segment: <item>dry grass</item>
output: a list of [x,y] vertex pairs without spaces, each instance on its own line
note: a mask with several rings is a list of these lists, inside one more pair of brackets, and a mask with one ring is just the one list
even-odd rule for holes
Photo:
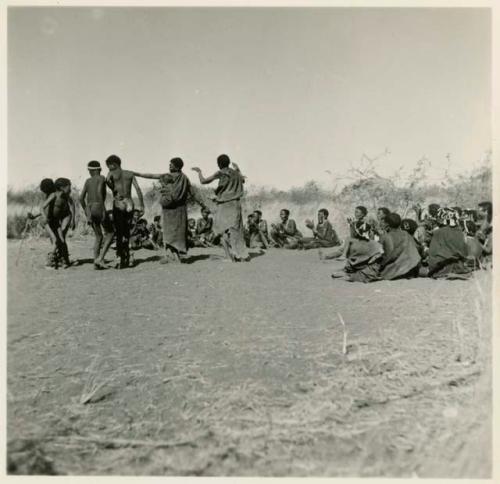
[[[313,381],[300,382],[293,388],[284,383],[271,390],[257,381],[244,381],[236,385],[215,385],[203,378],[198,367],[186,363],[171,374],[167,363],[159,364],[155,375],[144,373],[140,366],[116,369],[106,377],[106,365],[97,357],[84,373],[70,376],[85,387],[77,404],[64,405],[57,416],[49,413],[33,429],[32,440],[49,455],[63,456],[58,472],[88,472],[83,463],[87,456],[102,453],[91,473],[198,475],[241,475],[435,477],[487,478],[491,475],[492,458],[490,451],[491,421],[491,273],[477,272],[473,283],[476,287],[475,320],[458,314],[441,332],[435,327],[423,328],[415,335],[408,335],[395,324],[389,324],[373,338],[364,339],[351,335],[348,343],[349,320],[336,313],[341,324],[332,326],[332,339],[324,351],[314,354],[315,363],[319,369]],[[143,411],[125,420],[112,410],[121,406],[119,398],[106,406],[102,397],[110,383],[123,391],[131,381],[137,382]],[[178,395],[179,405],[172,409],[155,398],[149,387],[153,381],[166,386],[170,395]],[[89,410],[99,404],[106,413],[106,425]],[[33,374],[41,389],[43,375]]]

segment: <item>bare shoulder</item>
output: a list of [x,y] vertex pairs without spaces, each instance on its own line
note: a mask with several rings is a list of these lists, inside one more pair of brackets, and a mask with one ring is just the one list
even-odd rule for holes
[[133,172],[129,170],[122,170],[122,176],[127,179],[131,179],[135,178],[135,176]]

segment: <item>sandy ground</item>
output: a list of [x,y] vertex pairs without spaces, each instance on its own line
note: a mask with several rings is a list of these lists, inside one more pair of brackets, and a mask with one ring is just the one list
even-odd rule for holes
[[[70,240],[70,253],[81,265],[55,272],[43,268],[47,241],[26,241],[16,266],[19,241],[8,243],[8,439],[13,472],[53,472],[63,474],[229,475],[294,476],[407,476],[484,477],[490,475],[489,435],[467,420],[478,436],[462,425],[479,398],[477,389],[486,368],[480,360],[484,339],[477,322],[478,281],[438,281],[422,279],[364,285],[330,279],[331,272],[342,267],[340,262],[321,263],[316,251],[299,252],[271,250],[247,263],[232,264],[219,261],[220,249],[194,249],[187,264],[159,265],[157,252],[137,251],[137,266],[131,269],[94,271],[90,259],[92,240]],[[457,451],[447,443],[459,421],[477,452],[468,465],[456,463]],[[490,418],[488,382],[480,404],[482,420]],[[482,304],[489,306],[489,276],[480,274],[486,297]],[[343,329],[339,313],[347,326],[347,355],[343,355]],[[35,460],[46,470],[36,470]]]

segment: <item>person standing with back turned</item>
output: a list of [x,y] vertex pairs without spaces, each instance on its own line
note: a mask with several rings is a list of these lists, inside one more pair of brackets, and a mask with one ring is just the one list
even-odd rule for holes
[[217,206],[214,221],[214,232],[216,236],[221,235],[221,243],[223,247],[227,258],[234,262],[250,260],[244,237],[241,201],[244,194],[244,189],[243,187],[245,180],[239,169],[238,165],[232,163],[233,168],[230,167],[230,158],[226,155],[222,153],[217,159],[219,170],[211,176],[207,178],[204,177],[200,169],[196,167],[192,169],[198,173],[201,184],[209,184],[218,179],[218,186],[215,190],[215,195],[213,199]]

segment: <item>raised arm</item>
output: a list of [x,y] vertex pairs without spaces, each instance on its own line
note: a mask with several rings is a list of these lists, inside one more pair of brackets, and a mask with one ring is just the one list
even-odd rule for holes
[[203,175],[200,168],[196,167],[193,167],[192,170],[198,173],[199,180],[201,184],[208,184],[219,178],[219,172],[218,172],[211,176],[206,178]]
[[139,185],[135,177],[136,176],[133,176],[132,181],[134,187],[138,198],[139,200],[139,205],[138,209],[142,212],[144,211],[144,206],[143,195]]

